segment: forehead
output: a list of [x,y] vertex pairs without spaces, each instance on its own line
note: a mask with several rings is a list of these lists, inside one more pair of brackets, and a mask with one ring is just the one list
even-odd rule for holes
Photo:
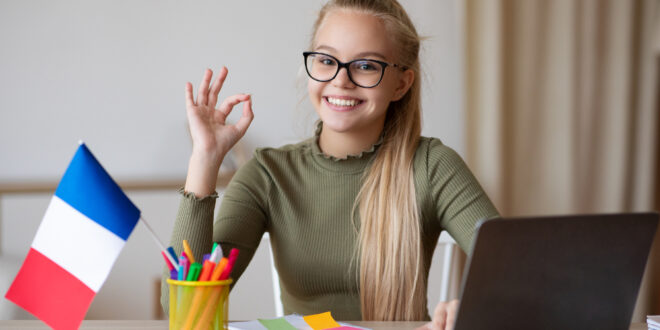
[[389,39],[388,39],[385,26],[380,19],[372,15],[351,10],[333,10],[327,14],[318,29],[315,38],[314,46],[315,50],[332,50],[332,55],[338,56],[342,60],[352,59],[355,55],[365,53],[376,53],[381,54],[387,59],[391,59],[393,54]]

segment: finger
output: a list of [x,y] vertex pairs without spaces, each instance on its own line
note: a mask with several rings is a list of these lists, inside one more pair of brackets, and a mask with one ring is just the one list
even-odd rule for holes
[[235,125],[235,126],[238,130],[241,136],[243,136],[247,130],[250,124],[254,117],[254,115],[252,109],[252,103],[251,99],[248,99],[244,104],[243,109],[243,113],[241,117]]
[[218,73],[218,75],[216,79],[210,89],[208,103],[209,106],[214,107],[216,106],[218,95],[221,89],[226,78],[228,72],[227,68],[223,66]]
[[201,82],[198,90],[197,101],[197,105],[206,105],[208,100],[208,94],[209,86],[211,79],[212,75],[212,71],[210,69],[206,69],[204,76]]
[[195,105],[195,103],[193,97],[193,87],[191,83],[189,82],[186,83],[185,92],[186,104],[187,108],[190,108]]
[[228,116],[234,106],[241,102],[247,101],[250,97],[249,94],[237,94],[229,97],[224,100],[218,108],[218,110],[222,112],[225,116]]
[[441,330],[445,330],[446,326],[446,310],[443,309],[441,312],[437,313],[434,316],[433,321],[433,325],[435,329]]
[[445,330],[452,330],[454,327],[457,314],[458,306],[458,300],[452,300],[448,305],[446,315],[447,315],[446,319]]
[[434,312],[434,314],[432,320],[433,325],[435,329],[444,330],[445,328],[447,315],[447,303],[442,302],[438,304]]

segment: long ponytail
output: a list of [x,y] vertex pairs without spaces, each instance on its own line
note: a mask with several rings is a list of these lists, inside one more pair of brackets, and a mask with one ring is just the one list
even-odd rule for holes
[[359,242],[356,253],[360,261],[359,281],[362,316],[364,320],[422,320],[426,315],[426,285],[422,258],[420,218],[416,198],[413,174],[413,159],[421,133],[421,90],[419,57],[420,39],[406,12],[396,0],[332,0],[322,8],[314,28],[314,36],[327,13],[333,10],[354,10],[373,15],[381,19],[390,34],[398,53],[397,62],[415,72],[415,78],[411,87],[403,98],[390,104],[387,112],[383,135],[383,142],[363,178],[363,183],[356,200],[353,214],[359,213]]

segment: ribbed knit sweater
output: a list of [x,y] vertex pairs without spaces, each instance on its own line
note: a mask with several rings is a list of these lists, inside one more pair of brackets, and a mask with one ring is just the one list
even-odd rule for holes
[[[215,223],[213,219],[216,194],[199,199],[190,193],[183,193],[171,241],[177,253],[181,252],[181,243],[184,238],[191,242],[195,259],[210,251],[213,241],[220,243],[226,256],[233,247],[240,249],[240,255],[231,276],[234,281],[238,280],[253,256],[265,232],[269,233],[276,267],[280,277],[281,297],[286,314],[295,313],[304,315],[331,311],[334,318],[342,320],[361,320],[361,315],[357,271],[359,261],[350,262],[355,254],[357,239],[356,225],[351,221],[351,212],[365,172],[378,149],[379,142],[359,155],[340,159],[324,155],[318,145],[319,131],[315,137],[297,144],[276,148],[257,149],[253,158],[239,169],[225,191]],[[497,217],[498,213],[460,156],[437,139],[422,137],[414,157],[414,180],[423,233],[422,238],[425,276],[427,277],[435,246],[441,230],[447,230],[465,252],[470,249],[476,222],[481,219]],[[163,288],[162,304],[167,312],[168,290],[165,284]]]

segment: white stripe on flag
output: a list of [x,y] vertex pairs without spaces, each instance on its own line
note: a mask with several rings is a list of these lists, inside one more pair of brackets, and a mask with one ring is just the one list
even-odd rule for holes
[[53,261],[76,277],[96,293],[106,279],[117,257],[126,242],[116,235],[87,217],[54,195],[33,241],[32,247]]

